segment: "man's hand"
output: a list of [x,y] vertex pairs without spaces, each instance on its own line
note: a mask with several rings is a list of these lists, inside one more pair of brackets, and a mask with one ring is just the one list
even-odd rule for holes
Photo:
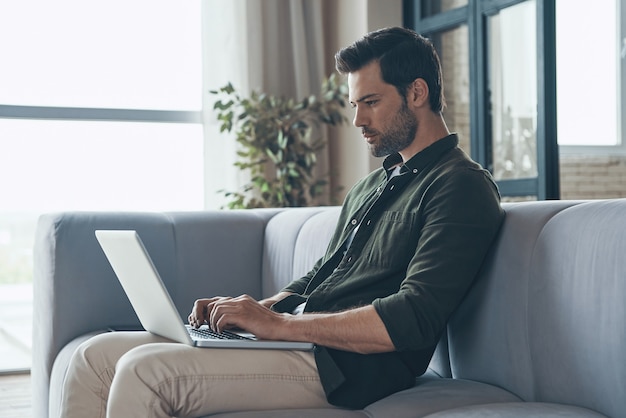
[[198,299],[195,301],[190,314],[188,317],[188,321],[191,326],[195,328],[198,328],[203,325],[208,323],[209,313],[208,307],[210,303],[215,302],[219,300],[223,300],[232,299],[229,297],[215,297],[209,298]]
[[190,325],[197,328],[206,323],[213,330],[219,332],[228,329],[239,328],[252,333],[262,339],[283,339],[280,332],[284,328],[280,325],[285,321],[285,315],[271,311],[264,301],[259,302],[247,295],[236,297],[216,297],[196,300],[191,313],[188,318]]
[[287,292],[259,302],[247,295],[236,297],[218,297],[196,300],[191,313],[188,318],[191,325],[197,328],[204,324],[218,332],[228,329],[239,328],[254,334],[260,339],[306,341],[327,347],[367,354],[393,351],[395,348],[381,319],[371,305],[335,313],[320,313],[296,315],[278,313],[270,310],[269,306],[287,295]]

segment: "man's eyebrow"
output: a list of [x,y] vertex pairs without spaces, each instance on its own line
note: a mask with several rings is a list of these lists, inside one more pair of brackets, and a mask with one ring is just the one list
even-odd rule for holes
[[367,100],[375,96],[379,96],[381,94],[377,93],[370,93],[368,94],[367,94],[354,101],[354,100],[349,102],[352,104],[359,103]]

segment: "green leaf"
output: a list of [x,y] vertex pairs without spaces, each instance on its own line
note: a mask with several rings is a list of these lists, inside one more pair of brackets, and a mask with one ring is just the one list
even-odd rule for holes
[[288,141],[288,137],[285,135],[284,134],[282,130],[279,130],[277,134],[277,143],[280,149],[284,149],[287,147]]
[[[237,192],[228,192],[229,207],[246,208],[280,206],[300,206],[314,203],[310,199],[320,192],[326,180],[317,178],[312,174],[317,161],[315,153],[326,145],[325,137],[311,137],[324,134],[313,128],[322,124],[338,125],[348,121],[340,109],[346,106],[347,86],[344,80],[333,74],[322,81],[322,89],[318,95],[310,95],[299,102],[289,97],[276,97],[266,93],[253,91],[245,97],[239,95],[231,83],[217,90],[210,90],[211,94],[222,95],[214,104],[221,132],[234,130],[234,139],[238,145],[236,167],[249,173],[252,179]],[[266,173],[276,173],[267,179]]]

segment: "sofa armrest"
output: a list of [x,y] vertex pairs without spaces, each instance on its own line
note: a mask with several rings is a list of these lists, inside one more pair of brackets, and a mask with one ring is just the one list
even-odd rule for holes
[[[165,214],[127,213],[61,213],[44,215],[39,220],[35,239],[33,289],[33,362],[31,372],[33,383],[33,399],[48,400],[48,384],[52,367],[57,354],[68,342],[81,335],[112,326],[138,326],[140,325],[95,238],[94,231],[98,229],[137,229],[144,240],[149,251],[154,251],[155,264],[162,274],[175,272],[173,229]],[[45,411],[34,411],[36,416],[47,416],[47,402]],[[44,406],[38,402],[33,407]]]
[[43,215],[39,220],[35,242],[34,296],[33,303],[33,354],[32,375],[35,416],[47,417],[50,374],[57,355],[67,343],[82,335],[113,327],[140,328],[140,323],[94,236],[95,229],[132,229],[137,230],[165,284],[182,318],[186,317],[194,300],[198,297],[247,293],[255,297],[261,296],[261,270],[263,250],[263,236],[266,223],[278,211],[203,211],[205,212],[147,213],[73,212]]

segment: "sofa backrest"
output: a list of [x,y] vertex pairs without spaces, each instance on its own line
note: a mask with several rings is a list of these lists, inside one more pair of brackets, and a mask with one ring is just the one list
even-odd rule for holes
[[303,276],[310,270],[318,259],[323,256],[335,227],[340,211],[340,207],[312,207],[308,208],[295,208],[284,211],[274,216],[266,225],[263,257],[262,278],[262,293],[264,297],[272,296],[293,280]]
[[505,205],[507,215],[498,239],[478,281],[451,320],[448,329],[450,360],[453,377],[482,381],[502,387],[529,401],[566,403],[586,407],[610,416],[618,416],[626,410],[626,361],[626,318],[624,304],[626,292],[626,199],[577,203],[560,201]]

